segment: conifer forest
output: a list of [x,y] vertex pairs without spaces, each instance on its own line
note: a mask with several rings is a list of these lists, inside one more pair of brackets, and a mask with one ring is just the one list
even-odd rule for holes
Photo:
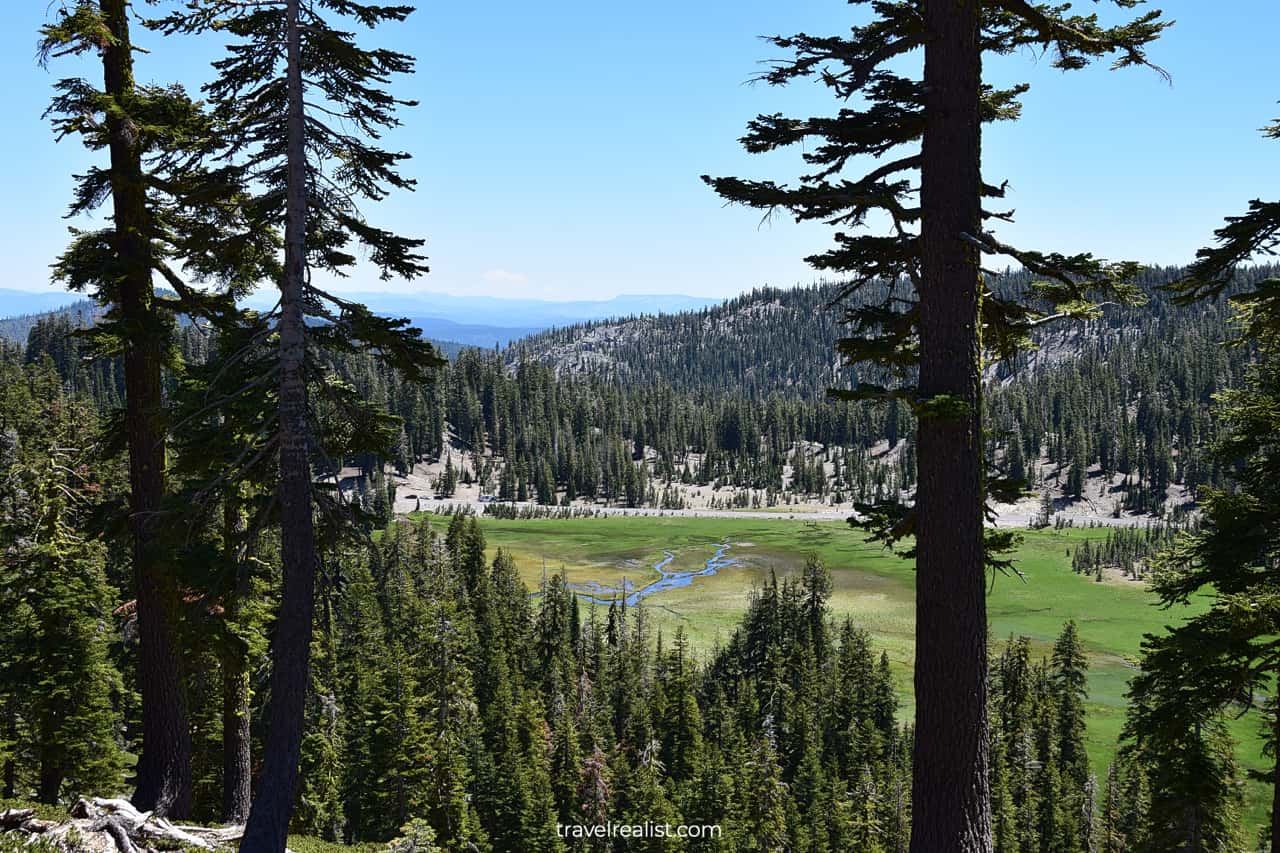
[[[15,82],[5,112],[40,124],[36,152],[7,152],[66,216],[11,218],[12,260],[0,307],[0,853],[215,851],[254,853],[570,853],[600,851],[796,853],[1280,853],[1280,201],[1275,162],[1237,181],[1229,153],[1280,140],[1280,121],[1251,111],[1252,129],[1217,128],[1223,152],[1179,150],[1184,213],[1208,224],[1155,257],[1173,212],[1129,194],[1116,165],[1044,155],[1045,115],[1138,160],[1177,138],[1133,139],[1113,126],[1127,99],[1166,99],[1184,111],[1236,108],[1274,78],[1208,99],[1188,67],[1199,21],[1226,11],[1177,0],[872,0],[683,4],[644,46],[646,62],[708,68],[745,49],[759,61],[732,70],[755,85],[703,93],[705,78],[636,73],[672,120],[641,98],[607,169],[648,181],[707,125],[682,126],[682,108],[733,118],[698,150],[723,152],[678,176],[710,214],[699,272],[713,297],[618,296],[631,266],[669,251],[600,172],[591,127],[556,113],[572,85],[551,86],[538,127],[492,114],[482,129],[450,124],[447,110],[483,94],[525,116],[514,91],[560,64],[602,105],[635,58],[619,47],[615,69],[560,55],[558,45],[614,38],[640,11],[588,4],[487,4],[485,14],[551,43],[517,74],[485,32],[448,30],[461,8],[354,0],[57,0],[1,15],[37,48],[10,61],[44,82],[35,101]],[[462,181],[479,192],[507,167],[534,178],[551,139],[583,170],[540,218],[489,210],[493,231],[459,240],[448,203]],[[525,230],[562,237],[544,250],[566,271],[590,266],[595,285],[543,299],[526,274],[496,268],[464,287],[456,258]],[[749,255],[786,224],[807,281],[748,278],[711,243],[729,233]],[[1034,176],[1060,171],[1126,216],[1124,228],[1080,225],[1091,215],[1036,195]],[[607,194],[627,256],[601,267],[588,224],[557,220],[560,203],[589,208]],[[433,163],[452,134],[475,136],[476,157]],[[1280,8],[1245,0],[1257,32],[1274,32]],[[432,60],[444,41],[471,52],[465,68]],[[513,164],[486,162],[490,134],[506,141]],[[677,56],[695,34],[707,54]]]

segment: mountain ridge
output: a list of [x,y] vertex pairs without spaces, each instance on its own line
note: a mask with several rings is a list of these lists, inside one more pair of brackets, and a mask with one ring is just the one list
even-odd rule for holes
[[[371,292],[354,294],[377,314],[406,318],[422,330],[423,337],[441,343],[451,356],[460,346],[502,347],[536,332],[592,320],[633,317],[650,313],[671,314],[717,304],[722,300],[678,294],[624,294],[601,300],[545,300],[479,295],[473,296],[424,292],[415,295],[390,292]],[[0,338],[21,343],[39,318],[75,310],[92,311],[92,302],[73,292],[42,292],[0,288]],[[271,296],[265,292],[251,296],[244,305],[265,310],[273,304]]]

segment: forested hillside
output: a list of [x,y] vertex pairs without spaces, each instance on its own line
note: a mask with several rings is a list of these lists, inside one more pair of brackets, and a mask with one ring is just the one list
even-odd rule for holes
[[553,367],[558,375],[590,375],[626,385],[665,384],[681,390],[731,394],[755,400],[777,394],[808,399],[821,398],[828,387],[848,385],[849,373],[840,363],[833,343],[840,336],[839,313],[830,304],[840,288],[830,283],[790,288],[759,287],[718,305],[695,311],[582,323],[533,334],[507,347],[504,354],[509,365],[532,359]]
[[[391,467],[403,475],[421,464],[431,495],[493,494],[503,499],[567,505],[596,503],[658,507],[763,507],[794,503],[846,506],[892,496],[914,484],[913,417],[901,402],[886,408],[827,399],[828,387],[849,387],[858,377],[831,349],[841,332],[839,310],[828,305],[837,288],[828,285],[752,292],[715,308],[569,327],[532,336],[502,351],[451,347],[452,362],[424,386],[404,382],[394,369],[373,357],[353,354],[332,363],[336,374],[403,419],[403,436]],[[1097,320],[1038,331],[1039,349],[987,367],[988,457],[1011,477],[1029,480],[1031,492],[1094,516],[1178,514],[1192,508],[1197,488],[1221,481],[1221,472],[1202,452],[1215,430],[1211,396],[1238,383],[1250,350],[1220,346],[1233,335],[1225,301],[1176,306],[1162,287],[1178,277],[1180,269],[1153,269],[1140,281],[1148,300],[1138,307],[1109,306]],[[82,359],[83,344],[68,335],[77,320],[61,312],[34,320],[22,358],[31,362],[48,353],[63,377],[109,408],[123,392],[117,364]],[[203,363],[211,347],[208,334],[187,325],[179,334],[184,358]],[[360,459],[367,495],[382,494],[383,468],[370,459]],[[1268,276],[1271,267],[1243,271],[1240,287]],[[1026,276],[1010,276],[1001,287],[1025,287]]]
[[64,316],[73,327],[79,327],[91,324],[101,313],[101,308],[91,300],[75,300],[71,305],[47,311],[19,314],[7,312],[0,309],[0,326],[0,339],[12,343],[22,344],[26,342],[32,329],[43,320],[50,320]]
[[[509,366],[533,359],[551,366],[560,375],[605,377],[623,385],[662,384],[706,394],[724,393],[754,399],[775,394],[822,399],[830,388],[848,388],[860,378],[877,379],[868,369],[842,363],[834,342],[850,330],[842,324],[844,308],[876,301],[884,289],[862,293],[852,302],[837,299],[842,285],[830,283],[788,288],[756,288],[719,305],[696,311],[575,324],[531,335],[506,347],[504,355]],[[1034,334],[1039,351],[1018,354],[1013,362],[989,367],[988,378],[1023,377],[1057,361],[1091,357],[1119,350],[1136,352],[1171,336],[1212,343],[1226,339],[1229,311],[1223,301],[1177,306],[1164,288],[1186,272],[1173,266],[1145,269],[1136,280],[1146,298],[1142,305],[1108,305],[1095,321],[1044,326]],[[1025,273],[1009,273],[991,280],[996,292],[1024,290],[1035,278]],[[1240,272],[1242,287],[1272,275],[1276,268],[1265,265]]]
[[[1043,327],[1034,334],[1039,349],[987,367],[988,455],[1016,478],[1024,477],[1066,503],[1088,499],[1099,513],[1156,512],[1193,501],[1196,487],[1217,481],[1220,472],[1202,461],[1202,448],[1214,431],[1210,401],[1214,392],[1237,385],[1250,350],[1220,345],[1235,335],[1225,301],[1176,305],[1164,287],[1184,274],[1177,268],[1153,268],[1137,279],[1146,298],[1140,306],[1107,306],[1096,321]],[[884,381],[879,373],[843,366],[833,344],[842,333],[840,309],[831,305],[840,287],[830,284],[790,289],[760,289],[699,312],[579,325],[534,335],[508,348],[504,354],[510,369],[531,359],[550,366],[561,377],[585,377],[623,387],[651,385],[669,386],[711,406],[725,397],[765,402],[776,395],[820,404],[829,388],[849,388],[859,381]],[[891,449],[912,432],[906,407],[897,404],[875,423],[870,441],[857,442],[865,452],[883,438]],[[1017,273],[995,281],[996,290],[1025,289],[1032,277]],[[1237,287],[1246,287],[1275,273],[1272,267],[1243,270]],[[829,440],[815,431],[802,438],[825,444]]]

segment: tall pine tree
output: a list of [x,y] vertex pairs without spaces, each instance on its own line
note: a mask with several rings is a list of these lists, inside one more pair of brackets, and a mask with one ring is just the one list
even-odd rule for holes
[[[418,239],[402,237],[367,223],[356,202],[382,199],[391,188],[411,189],[413,182],[399,175],[398,166],[409,155],[382,149],[370,141],[398,123],[394,113],[402,104],[386,88],[392,76],[412,71],[413,58],[393,50],[363,48],[339,22],[349,19],[367,27],[405,19],[413,8],[334,0],[268,0],[248,4],[231,0],[199,0],[156,24],[167,31],[217,31],[232,37],[227,56],[215,64],[219,77],[205,88],[225,131],[218,154],[243,164],[259,190],[244,206],[259,225],[284,231],[284,264],[278,280],[280,304],[267,315],[277,347],[269,367],[276,389],[275,429],[271,439],[276,459],[283,590],[272,646],[271,719],[264,764],[242,845],[245,850],[283,851],[292,808],[306,705],[318,552],[314,511],[313,462],[325,451],[316,434],[316,405],[309,391],[318,390],[342,412],[359,404],[353,389],[313,380],[325,372],[317,351],[372,350],[410,377],[421,380],[424,370],[440,362],[433,350],[406,321],[378,318],[364,306],[327,293],[312,279],[315,271],[341,274],[356,263],[353,244],[363,247],[383,276],[414,277],[426,271]],[[399,434],[398,423],[385,440],[393,445]]]
[[[1004,197],[1004,187],[982,176],[981,127],[984,122],[1017,118],[1025,85],[999,90],[983,81],[982,56],[1038,47],[1053,53],[1056,68],[1078,69],[1094,58],[1115,55],[1115,66],[1147,64],[1144,48],[1166,26],[1153,11],[1114,27],[1103,27],[1094,15],[1071,15],[1069,9],[1017,0],[884,1],[871,3],[871,22],[855,26],[848,37],[774,36],[771,43],[793,54],[761,76],[773,85],[815,76],[843,102],[861,98],[859,107],[842,107],[835,116],[798,119],[763,114],[750,123],[742,144],[752,153],[806,143],[805,163],[814,168],[795,187],[766,181],[703,177],[729,201],[856,230],[872,219],[886,223],[886,234],[835,233],[835,248],[807,259],[817,268],[841,274],[853,282],[844,295],[880,294],[846,313],[857,335],[839,342],[846,357],[878,366],[899,380],[897,388],[863,384],[851,396],[910,402],[917,417],[917,489],[911,510],[897,505],[863,507],[874,530],[890,541],[913,535],[917,568],[916,707],[912,851],[990,849],[985,571],[1011,543],[1010,533],[984,535],[982,510],[988,493],[1009,494],[1015,485],[983,471],[981,369],[984,350],[1005,358],[1026,344],[1031,328],[1052,318],[1090,316],[1097,308],[1090,296],[1099,291],[1130,293],[1123,282],[1134,267],[1108,264],[1086,254],[1068,256],[1023,250],[1003,243],[987,227],[1011,214],[984,206],[984,199]],[[1041,280],[1026,292],[994,292],[983,283],[982,254],[1010,256]],[[858,179],[843,177],[846,165],[865,156],[884,160]],[[923,47],[923,77],[899,74],[902,60]],[[1133,8],[1139,0],[1117,0],[1117,6]]]

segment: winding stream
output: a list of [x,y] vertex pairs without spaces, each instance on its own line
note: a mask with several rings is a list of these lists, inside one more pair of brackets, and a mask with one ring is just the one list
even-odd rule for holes
[[582,584],[572,583],[568,585],[583,598],[594,603],[606,605],[622,598],[627,606],[634,606],[643,599],[654,594],[690,585],[694,578],[713,575],[722,569],[737,564],[734,560],[726,556],[731,544],[727,540],[718,545],[715,554],[706,561],[703,568],[690,571],[667,571],[668,567],[676,557],[675,551],[664,550],[662,558],[652,567],[661,577],[639,588],[629,580],[625,579],[621,588],[607,586],[595,581]]

